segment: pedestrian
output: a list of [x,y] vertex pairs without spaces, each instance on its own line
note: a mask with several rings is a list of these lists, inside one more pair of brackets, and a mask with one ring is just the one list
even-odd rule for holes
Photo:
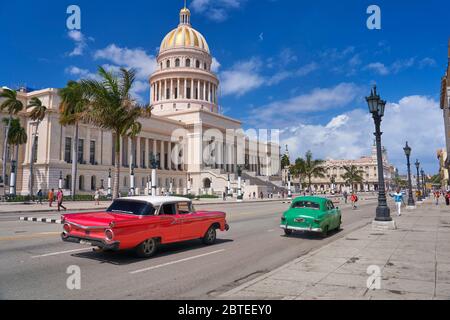
[[264,199],[264,195],[262,191],[260,193],[260,199],[263,200]]
[[51,189],[48,194],[49,206],[50,207],[52,207],[54,200],[55,195],[54,193],[54,189]]
[[352,192],[351,199],[352,204],[352,208],[353,210],[357,209],[357,205],[356,205],[358,201],[358,195],[357,197],[356,193]]
[[66,210],[68,209],[63,205],[64,195],[62,190],[60,189],[59,188],[57,195],[57,203],[58,211],[62,211],[61,210],[62,207],[65,211]]
[[435,199],[436,201],[436,205],[440,205],[439,204],[440,191],[438,189],[434,194]]
[[95,205],[100,205],[99,200],[100,202],[100,191],[101,190],[97,189],[94,194],[94,197]]
[[43,193],[41,189],[39,189],[38,193],[37,191],[37,196],[39,204],[43,205],[41,204],[43,204],[42,201],[43,197]]
[[445,194],[446,207],[447,206],[449,206],[450,204],[450,191],[447,191]]
[[223,201],[226,201],[226,192],[223,192],[222,197],[223,195]]
[[256,199],[256,192],[253,192],[253,199]]
[[344,201],[345,199],[345,204],[349,203],[348,202],[348,194],[346,190],[343,192]]
[[401,207],[403,202],[404,204],[404,193],[401,192],[400,188],[397,188],[396,193],[388,195],[395,199],[394,200],[396,205],[397,211],[397,215],[400,216],[401,216]]

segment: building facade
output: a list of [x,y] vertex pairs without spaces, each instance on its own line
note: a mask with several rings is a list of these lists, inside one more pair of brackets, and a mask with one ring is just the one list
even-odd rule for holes
[[446,150],[445,149],[441,149],[437,151],[437,158],[439,162],[439,173],[441,180],[441,187],[446,189],[448,185],[449,187],[449,172],[447,164],[448,162],[448,155]]
[[[121,159],[122,169],[119,183],[121,192],[126,194],[130,189],[132,172],[137,193],[143,194],[148,192],[148,184],[151,174],[151,160],[156,158],[159,163],[157,170],[157,194],[168,192],[179,194],[220,194],[230,186],[231,192],[236,193],[238,188],[238,167],[244,169],[245,193],[273,191],[281,186],[278,135],[274,133],[260,133],[255,130],[242,130],[241,122],[221,114],[218,102],[219,80],[212,70],[212,59],[208,45],[203,35],[191,26],[189,9],[183,8],[180,12],[180,24],[163,38],[157,58],[158,68],[149,78],[150,89],[150,102],[153,108],[152,117],[140,119],[143,131],[135,138],[123,138],[121,145]],[[31,98],[38,97],[49,111],[37,130],[37,153],[34,162],[34,190],[57,188],[62,177],[64,189],[68,192],[71,184],[71,162],[78,161],[77,193],[91,193],[97,189],[106,189],[110,169],[114,171],[114,138],[112,133],[86,124],[80,124],[78,154],[71,154],[75,128],[59,124],[59,109],[60,99],[57,88],[34,91],[20,90],[17,97],[27,106]],[[29,195],[29,183],[32,139],[35,125],[28,117],[29,110],[21,112],[18,116],[29,137],[27,144],[19,147],[18,160],[10,151],[6,160],[8,165],[8,176],[10,176],[12,160],[17,160],[17,194]],[[0,142],[5,138],[4,123],[0,123]]]
[[[440,102],[440,106],[443,111],[444,125],[445,131],[446,151],[445,149],[447,155],[450,154],[450,41],[449,39],[448,50],[448,64],[444,76],[442,77],[441,84]],[[450,168],[450,161],[447,157],[444,159],[444,165],[442,168],[447,170],[446,176],[450,175],[449,174]],[[449,182],[447,178],[447,184]]]
[[[376,146],[372,146],[371,156],[362,156],[361,158],[353,160],[339,160],[329,159],[324,162],[323,166],[325,169],[325,177],[321,178],[316,177],[312,178],[311,190],[315,192],[330,192],[341,193],[345,191],[350,192],[351,190],[351,186],[347,185],[342,177],[346,172],[343,166],[354,166],[363,172],[363,177],[364,181],[355,185],[354,187],[356,192],[364,192],[377,191],[379,186],[378,181],[378,163],[376,150]],[[395,167],[389,163],[388,158],[387,151],[383,146],[383,163],[385,186],[387,190],[391,189],[393,180],[395,176]],[[308,185],[307,179],[303,177],[294,178],[294,185],[301,190],[307,189]]]

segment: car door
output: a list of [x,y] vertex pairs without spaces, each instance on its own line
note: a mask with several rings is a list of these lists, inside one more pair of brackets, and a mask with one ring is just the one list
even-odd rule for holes
[[338,218],[337,211],[334,205],[331,201],[328,201],[328,207],[330,219],[330,229],[335,228],[337,227],[338,223]]
[[182,239],[186,240],[191,239],[196,239],[202,236],[203,230],[202,225],[203,217],[195,212],[194,213],[193,207],[191,202],[178,202],[177,205],[177,210],[178,216],[181,222],[181,235]]
[[181,228],[182,222],[179,218],[179,216],[177,212],[177,208],[176,203],[166,203],[161,205],[159,212],[160,221],[161,235],[164,243],[172,242],[176,242],[182,240],[181,233]]

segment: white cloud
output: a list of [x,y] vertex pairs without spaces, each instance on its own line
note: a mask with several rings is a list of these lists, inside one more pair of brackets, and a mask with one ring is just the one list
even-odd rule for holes
[[261,61],[257,58],[254,57],[247,61],[242,61],[237,63],[229,70],[224,71],[220,73],[221,82],[222,94],[226,95],[233,94],[240,96],[254,89],[258,88],[263,85],[264,81],[264,77],[258,73],[261,66]]
[[203,15],[209,19],[218,22],[222,22],[226,20],[229,15],[229,11],[235,9],[239,9],[246,0],[193,0],[190,5],[190,6],[194,11]]
[[[406,172],[405,157],[403,150],[406,140],[412,148],[412,160],[419,159],[429,173],[437,172],[437,162],[435,158],[435,149],[442,148],[445,143],[442,121],[442,115],[438,102],[430,98],[422,96],[408,96],[395,103],[388,103],[385,116],[382,123],[383,138],[383,145],[387,147],[389,160],[402,172]],[[355,159],[368,154],[373,143],[373,135],[374,127],[373,120],[366,109],[355,109],[346,113],[334,117],[326,124],[300,124],[283,130],[281,136],[282,145],[288,144],[293,157],[302,156],[307,150],[311,150],[315,157],[326,159]]]
[[76,77],[78,79],[77,80],[82,78],[87,79],[97,79],[99,78],[97,74],[93,73],[86,69],[83,69],[75,66],[71,66],[67,68],[66,67],[65,72],[68,74]]
[[380,75],[384,75],[395,74],[399,73],[399,72],[412,67],[415,63],[415,58],[411,58],[403,60],[398,60],[393,63],[389,66],[387,66],[381,62],[377,62],[371,63],[365,66],[363,70],[370,70]]
[[136,74],[137,78],[143,80],[148,78],[156,69],[156,59],[154,56],[147,54],[145,50],[139,48],[131,49],[124,47],[119,47],[114,44],[112,44],[104,48],[95,52],[94,57],[97,60],[106,60],[111,62],[120,67],[133,68],[136,70]]
[[88,40],[92,41],[95,39],[91,38],[88,38],[81,32],[77,30],[72,30],[68,32],[68,37],[75,43],[75,47],[69,54],[69,56],[73,57],[74,56],[81,56],[83,55],[86,48],[87,48],[88,44],[87,45]]
[[213,56],[212,61],[211,68],[212,72],[217,73],[219,70],[221,66],[220,62],[215,58]]
[[292,122],[292,118],[301,118],[302,115],[308,112],[317,112],[347,106],[361,96],[362,91],[359,87],[352,83],[341,83],[334,87],[328,88],[314,88],[311,92],[295,96],[295,97],[285,100],[276,101],[261,107],[253,108],[250,113],[251,117],[250,122],[268,125],[277,125],[283,127]]

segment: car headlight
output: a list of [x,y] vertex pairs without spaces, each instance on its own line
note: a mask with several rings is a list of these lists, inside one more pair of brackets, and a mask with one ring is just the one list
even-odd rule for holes
[[105,237],[107,241],[112,241],[114,237],[114,234],[112,230],[111,229],[107,229],[106,231],[105,229]]

